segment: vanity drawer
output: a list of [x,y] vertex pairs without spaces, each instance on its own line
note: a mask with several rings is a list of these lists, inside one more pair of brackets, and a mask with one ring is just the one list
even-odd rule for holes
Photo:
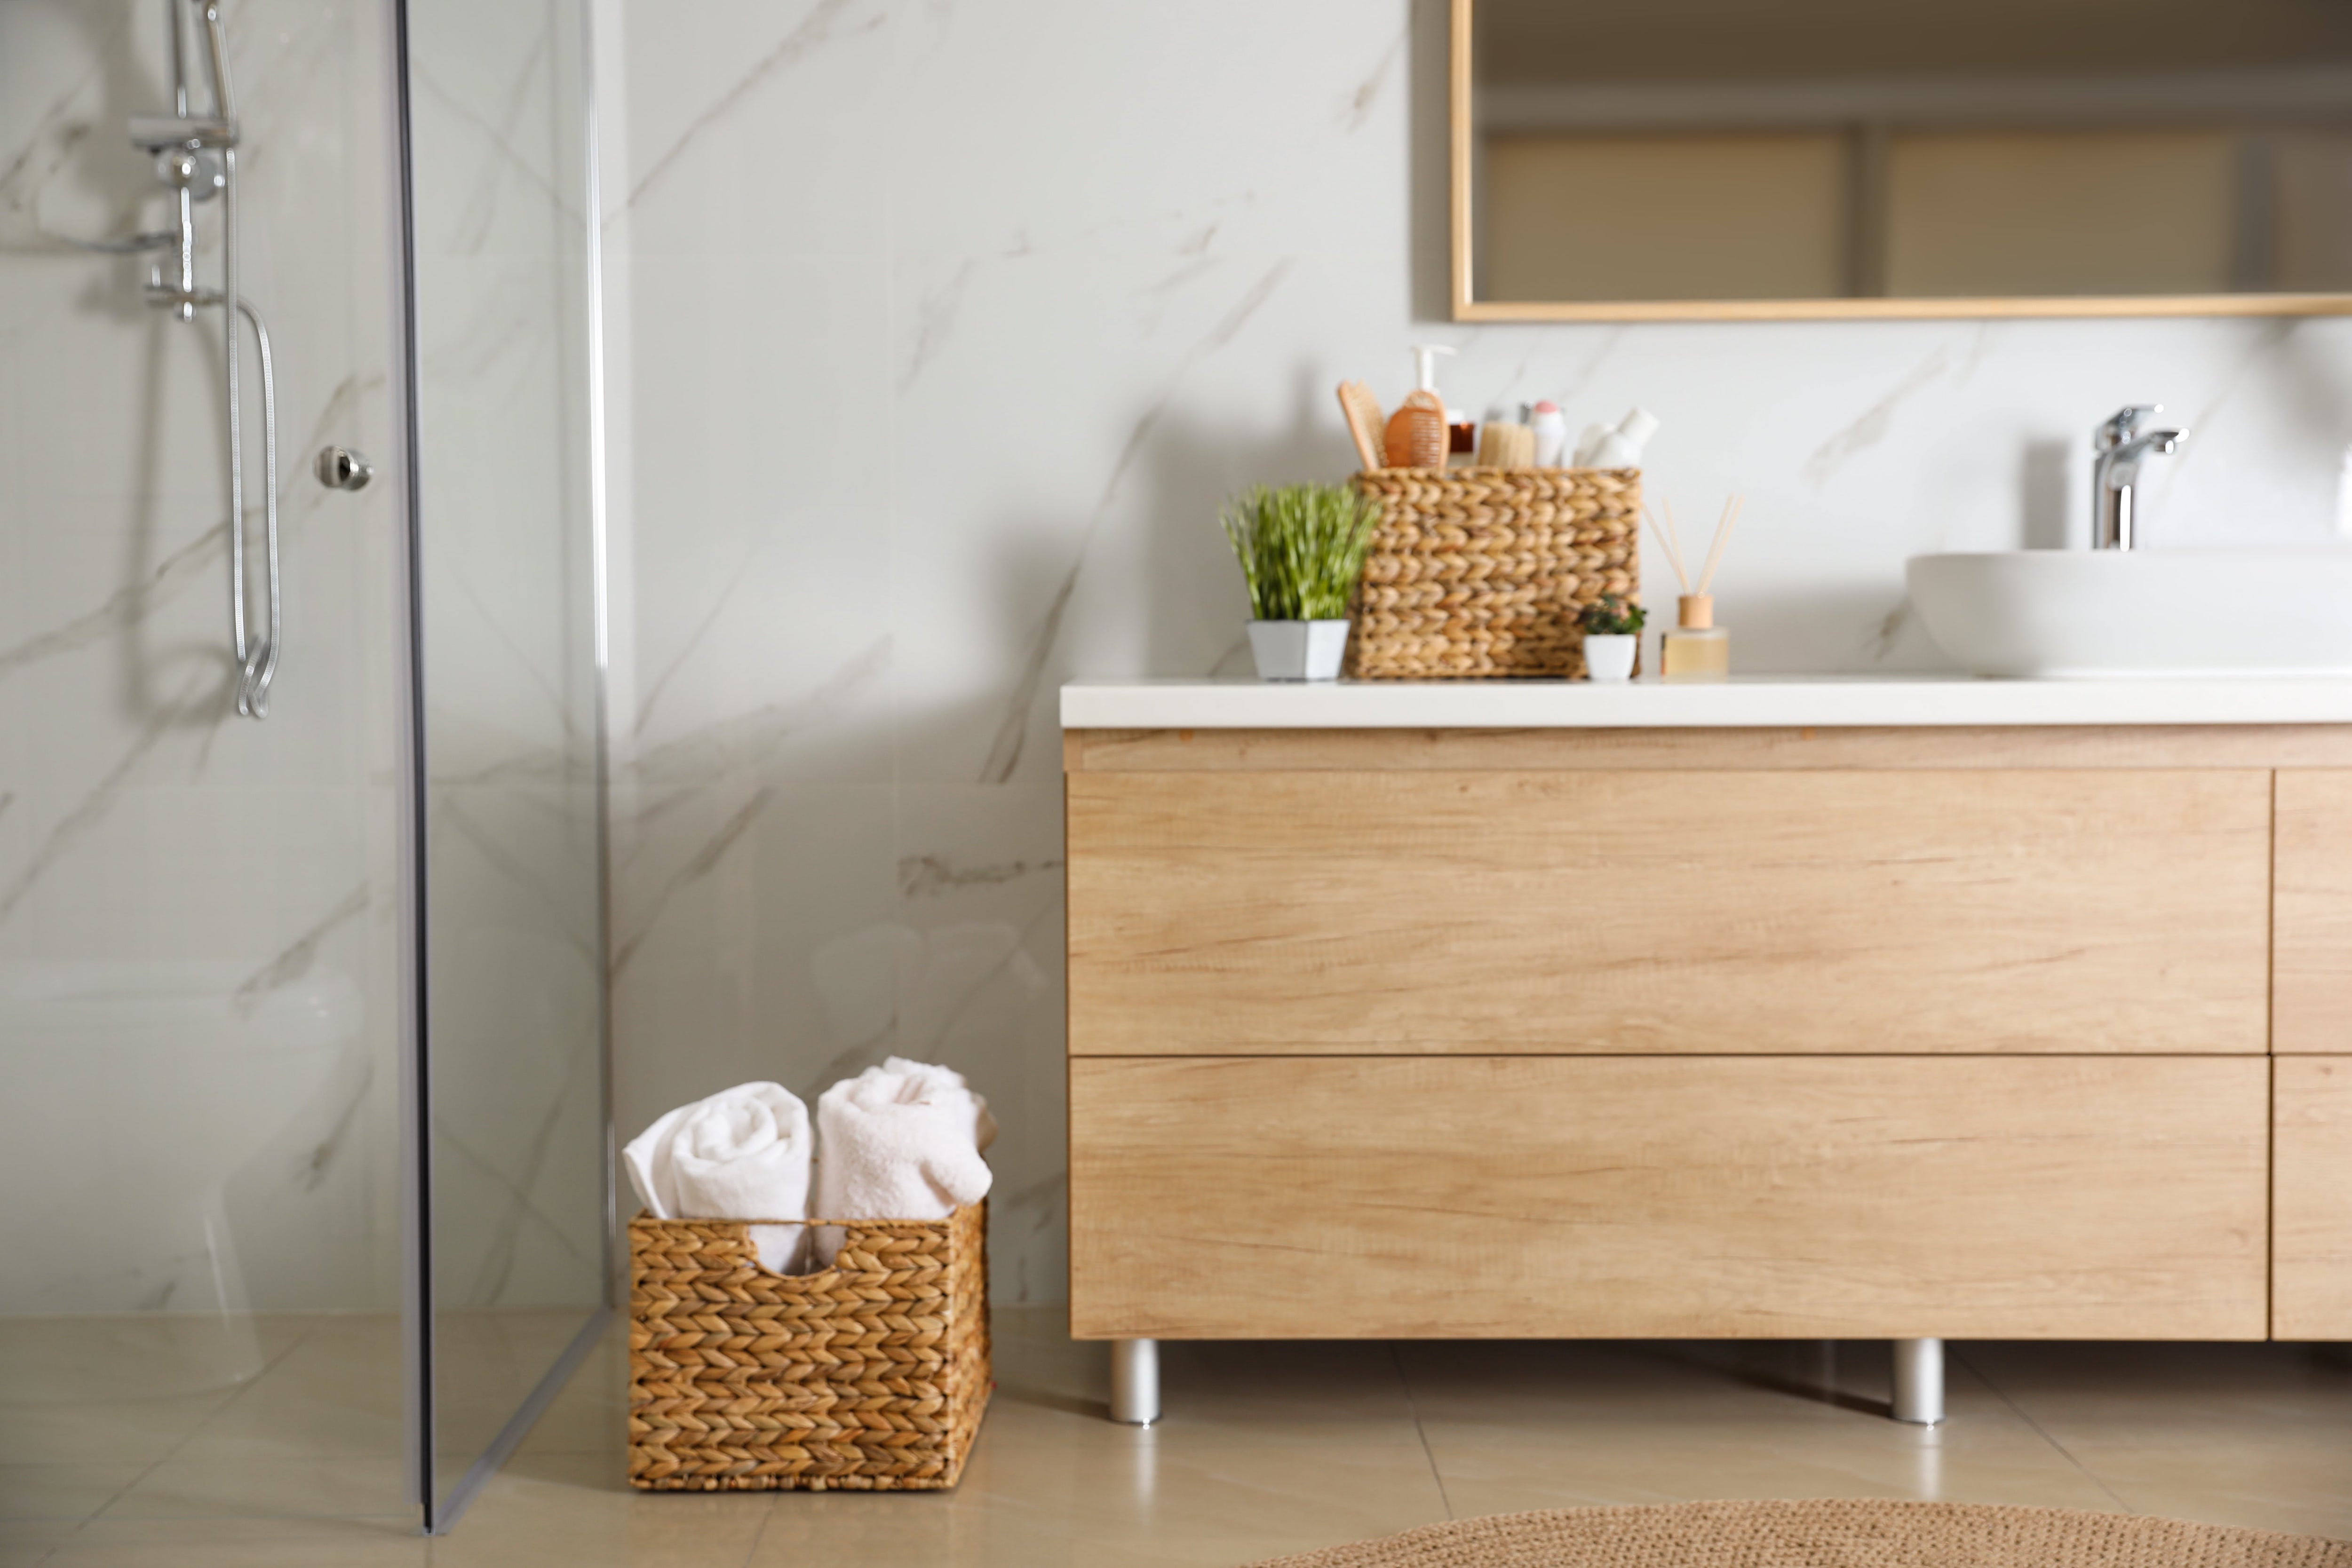
[[2266,1331],[2268,1061],[2240,1058],[1744,1058],[1129,1059],[1071,1061],[1071,1300],[1079,1337],[1958,1337],[2259,1339]]
[[2282,770],[2276,775],[2275,832],[2276,928],[2273,953],[2273,1050],[2283,1053],[2352,1053],[2352,769]]
[[2274,1084],[2273,1336],[2284,1340],[2338,1341],[2352,1339],[2352,1055],[2282,1057],[2276,1061]]
[[2268,1047],[2271,776],[2263,770],[2103,769],[1983,771],[1418,771],[1078,772],[1068,775],[1069,1043],[1074,1055],[1464,1053],[1998,1052],[2263,1053]]

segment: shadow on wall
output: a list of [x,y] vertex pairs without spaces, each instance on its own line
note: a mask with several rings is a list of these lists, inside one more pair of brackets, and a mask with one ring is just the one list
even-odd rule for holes
[[1412,315],[1416,322],[1451,320],[1450,104],[1449,100],[1450,0],[1412,0],[1409,56],[1410,193],[1409,207]]
[[[978,779],[995,785],[1058,770],[1057,687],[1076,674],[1190,676],[1248,673],[1246,592],[1218,518],[1222,504],[1252,486],[1342,481],[1355,467],[1320,371],[1304,364],[1296,371],[1288,416],[1282,423],[1214,427],[1174,413],[1155,424],[1138,459],[1139,484],[1108,502],[1094,525],[1045,529],[1031,519],[993,528],[1013,541],[1000,559],[993,583],[1000,643],[1014,664],[1014,681],[1001,695],[961,716],[941,714],[933,721],[950,727],[992,725]],[[1118,616],[1132,626],[1079,638],[1072,625],[1090,614]],[[1096,650],[1096,667],[1075,670],[1067,649],[1080,642]],[[1041,583],[1057,585],[1041,609],[1036,597]],[[1131,535],[1139,549],[1122,549],[1121,535]],[[1066,540],[1083,539],[1074,561]]]
[[2295,434],[2318,445],[2343,446],[2352,430],[2352,377],[2348,377],[2339,340],[2334,334],[2307,332],[2308,320],[2296,319],[2275,323],[2276,336],[2265,345],[2279,357],[2283,380],[2293,394],[2281,400],[2296,426]]
[[[108,253],[78,246],[120,241],[163,219],[163,186],[128,138],[128,120],[170,101],[165,84],[147,62],[163,56],[161,16],[123,16],[118,5],[84,1],[0,15],[0,55],[17,46],[90,66],[71,92],[44,113],[0,175],[0,257],[12,267],[79,268],[83,275],[72,298],[77,319],[104,328],[141,333],[143,356],[136,404],[124,409],[133,511],[124,546],[121,591],[101,610],[0,652],[0,659],[27,663],[109,634],[120,644],[119,693],[121,715],[157,737],[168,729],[211,729],[226,715],[236,667],[221,639],[184,637],[157,623],[150,610],[226,557],[225,521],[166,556],[160,542],[165,490],[163,451],[169,420],[194,422],[215,442],[226,435],[216,314],[189,327],[146,305],[141,290],[152,253]],[[38,29],[59,21],[74,31],[74,42],[42,35]]]
[[2068,547],[2072,494],[2075,478],[2073,446],[2063,441],[2046,439],[2028,442],[2022,453],[2020,466],[2020,511],[2023,522],[2021,546],[2030,549],[2061,549]]
[[[69,96],[42,117],[13,162],[0,172],[0,254],[85,255],[131,282],[128,298],[136,302],[138,283],[145,275],[144,258],[76,252],[69,240],[101,241],[125,238],[141,227],[142,208],[154,206],[161,185],[127,138],[131,115],[154,112],[171,100],[163,80],[142,68],[138,54],[147,43],[161,58],[163,29],[160,15],[124,19],[120,5],[79,4],[27,9],[16,25],[26,29],[63,14],[85,36],[78,48],[44,38],[38,47],[52,59],[70,52],[98,67]],[[136,33],[142,27],[153,29],[152,39]]]
[[1301,367],[1295,375],[1289,416],[1284,423],[1237,430],[1176,420],[1163,426],[1148,455],[1148,480],[1142,503],[1144,537],[1134,598],[1143,608],[1142,667],[1154,674],[1250,674],[1245,627],[1251,611],[1244,581],[1219,519],[1223,505],[1255,486],[1342,482],[1356,467],[1351,448],[1333,433],[1332,391],[1311,367]]

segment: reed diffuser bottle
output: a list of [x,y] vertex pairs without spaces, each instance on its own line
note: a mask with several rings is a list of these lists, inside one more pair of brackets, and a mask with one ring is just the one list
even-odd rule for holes
[[1713,598],[1706,594],[1684,594],[1678,598],[1677,625],[1661,635],[1661,677],[1669,681],[1726,679],[1729,671],[1729,643],[1727,630],[1712,624]]
[[1665,505],[1663,527],[1654,514],[1645,513],[1666,554],[1682,591],[1678,600],[1677,626],[1662,634],[1660,669],[1664,681],[1717,681],[1727,678],[1730,664],[1728,630],[1715,624],[1711,584],[1744,503],[1735,495],[1727,501],[1700,575],[1695,585],[1686,570],[1670,502]]

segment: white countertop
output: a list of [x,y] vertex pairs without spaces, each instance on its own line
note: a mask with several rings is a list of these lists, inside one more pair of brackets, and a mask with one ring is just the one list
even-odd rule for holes
[[2352,724],[2352,680],[2331,678],[2151,679],[1998,681],[1953,674],[1916,676],[1746,676],[1717,683],[1515,681],[1265,683],[1251,678],[1076,681],[1061,687],[1061,725],[1066,728],[1465,728]]

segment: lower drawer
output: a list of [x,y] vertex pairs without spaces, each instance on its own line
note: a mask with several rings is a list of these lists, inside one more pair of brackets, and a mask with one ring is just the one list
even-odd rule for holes
[[2268,1061],[2258,1057],[1648,1057],[1074,1059],[1071,1065],[1071,1296],[1074,1332],[1087,1338],[1625,1337],[1948,1337],[2260,1339],[2266,1333]]
[[2352,1338],[2352,1056],[2285,1056],[2276,1062],[2274,1092],[2274,1200],[2273,1335],[2283,1340],[2341,1341]]

